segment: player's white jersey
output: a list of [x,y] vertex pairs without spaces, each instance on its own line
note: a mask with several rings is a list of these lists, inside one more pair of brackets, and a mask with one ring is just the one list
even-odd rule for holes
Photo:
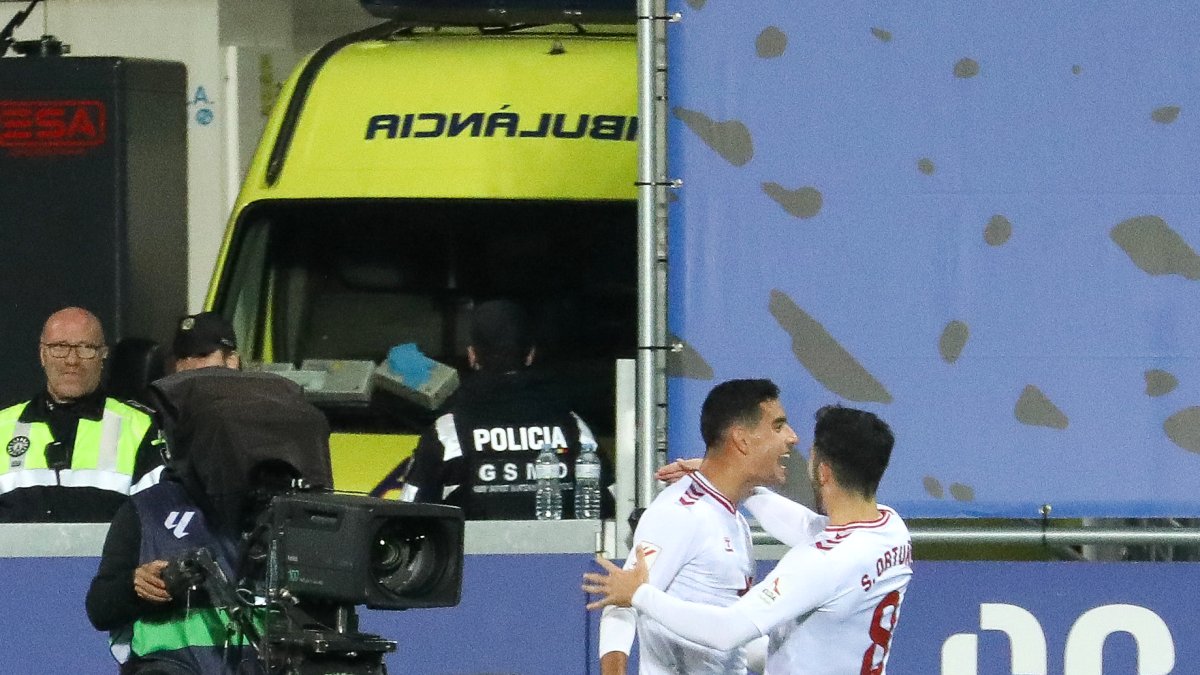
[[[753,551],[749,527],[737,508],[697,472],[664,489],[641,517],[634,536],[635,546],[642,545],[649,567],[649,584],[676,598],[723,607],[731,606],[751,587],[754,570]],[[638,615],[637,620],[640,674],[645,675],[675,674],[740,674],[745,672],[744,650],[740,647],[729,651],[711,649],[680,637],[649,617]],[[600,654],[615,650],[628,652],[631,634],[623,645],[612,628],[613,622],[630,621],[634,610],[607,608],[602,621]],[[625,564],[628,569],[636,562],[636,553],[631,553]]]
[[739,610],[770,638],[766,674],[880,675],[884,672],[893,633],[911,573],[911,537],[901,518],[889,507],[879,506],[880,515],[876,520],[823,528],[809,543],[793,547],[780,561],[774,570],[738,603]]
[[763,492],[746,500],[746,505],[757,517],[761,506],[771,505],[772,524],[768,530],[789,522],[792,547],[772,572],[736,603],[725,608],[682,602],[645,583],[633,595],[632,604],[643,614],[649,614],[679,634],[717,649],[746,643],[761,635],[768,635],[770,641],[765,671],[767,675],[882,675],[907,584],[911,576],[911,545],[908,530],[899,516],[889,508],[880,506],[877,519],[832,527],[824,517],[775,495],[763,500]]

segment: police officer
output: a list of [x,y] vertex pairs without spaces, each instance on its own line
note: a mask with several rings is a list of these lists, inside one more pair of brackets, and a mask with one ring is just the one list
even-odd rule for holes
[[98,317],[83,308],[69,307],[50,315],[40,336],[40,361],[46,376],[46,388],[31,400],[0,410],[0,441],[7,451],[0,456],[0,522],[108,522],[129,495],[156,482],[161,471],[158,430],[148,410],[133,402],[123,402],[106,396],[100,387],[102,367],[108,351]]
[[545,379],[529,369],[536,355],[527,315],[513,301],[497,300],[480,304],[472,313],[467,361],[475,372],[457,393],[449,412],[439,417],[418,443],[403,487],[402,500],[441,503],[463,507],[467,519],[531,519],[535,517],[534,462],[542,443],[551,443],[559,454],[566,515],[570,516],[573,501],[569,493],[573,486],[574,463],[582,442],[596,443],[591,430]]

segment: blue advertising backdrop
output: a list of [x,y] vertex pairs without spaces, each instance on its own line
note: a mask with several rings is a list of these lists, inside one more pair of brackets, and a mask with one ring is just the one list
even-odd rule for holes
[[[1191,672],[1189,664],[1200,662],[1200,647],[1191,638],[1200,628],[1189,592],[1200,571],[1197,563],[966,563],[917,561],[887,668],[890,675],[963,675],[1140,673],[1144,675]],[[529,675],[598,673],[596,646],[597,613],[587,613],[579,586],[581,573],[592,566],[590,553],[565,555],[468,555],[461,606],[455,608],[391,612],[363,611],[363,629],[399,641],[398,652],[388,658],[389,672],[417,675],[474,675],[507,673]],[[107,652],[105,636],[91,629],[83,612],[83,599],[98,558],[75,558],[0,558],[0,578],[27,581],[9,584],[0,598],[0,631],[6,646],[5,673],[113,673],[117,666]],[[774,564],[762,562],[760,577]]]
[[1148,675],[1189,672],[1200,657],[1200,649],[1190,637],[1197,624],[1190,594],[1180,590],[1190,588],[1200,569],[1195,563],[975,563],[918,561],[901,613],[888,674],[990,675],[1068,673],[1075,675],[1099,675],[1103,673],[1137,673]]
[[1200,513],[1192,486],[1200,468],[1200,261],[1200,92],[1195,6],[1184,1],[1049,3],[1032,0],[934,1],[924,3],[671,0],[683,19],[666,27],[669,61],[668,178],[682,178],[669,211],[669,330],[686,348],[668,362],[671,456],[696,456],[701,448],[694,424],[703,397],[717,380],[767,376],[780,384],[803,445],[813,409],[836,400],[877,412],[894,426],[899,444],[880,497],[907,517],[985,516],[1034,517],[1049,503],[1054,516],[1182,516]]

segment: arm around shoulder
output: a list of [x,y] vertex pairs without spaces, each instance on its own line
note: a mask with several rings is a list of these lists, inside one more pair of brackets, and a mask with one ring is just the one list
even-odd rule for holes
[[806,543],[826,526],[827,519],[805,506],[765,488],[759,487],[742,503],[750,513],[769,534],[788,546],[796,546]]

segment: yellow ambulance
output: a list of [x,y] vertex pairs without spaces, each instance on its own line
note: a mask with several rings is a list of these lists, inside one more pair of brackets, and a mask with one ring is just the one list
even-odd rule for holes
[[[229,221],[206,305],[232,319],[250,367],[280,372],[301,383],[331,420],[336,488],[395,497],[398,471],[466,366],[466,321],[473,304],[496,297],[511,297],[530,309],[539,335],[539,365],[560,375],[579,411],[603,438],[612,434],[614,359],[634,356],[636,330],[635,179],[637,134],[636,42],[632,27],[405,28],[390,24],[333,42],[309,57],[287,81],[271,116]],[[440,365],[426,389],[378,386],[390,349],[411,344]]]

